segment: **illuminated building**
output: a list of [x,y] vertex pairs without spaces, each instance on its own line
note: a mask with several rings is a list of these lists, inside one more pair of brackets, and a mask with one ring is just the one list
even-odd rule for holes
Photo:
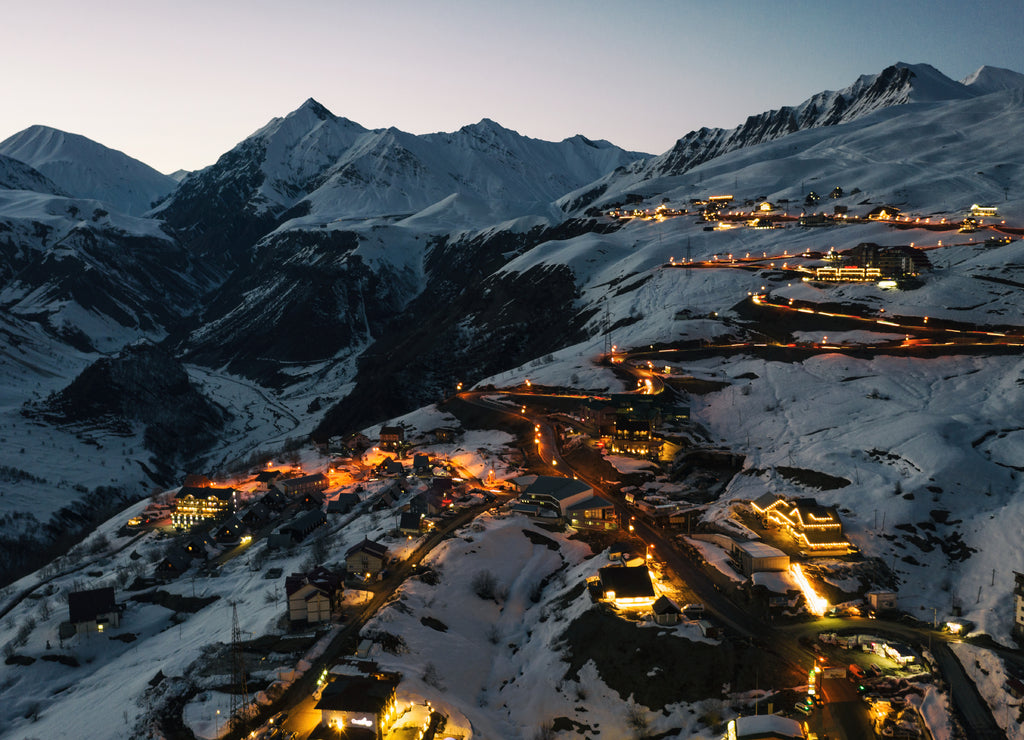
[[378,739],[384,737],[397,715],[396,689],[398,681],[392,678],[339,675],[324,687],[320,699],[315,708],[321,712],[321,725],[341,730],[343,737],[359,736]]
[[818,505],[813,499],[801,498],[774,509],[769,518],[786,528],[799,545],[809,552],[819,554],[823,553],[848,552],[850,545],[843,532],[843,524],[835,506],[826,507]]
[[641,409],[629,414],[618,414],[615,421],[612,436],[609,442],[609,451],[615,454],[621,454],[642,457],[651,457],[656,458],[659,454],[664,442],[654,436],[655,416],[650,413],[646,413]]
[[345,562],[349,573],[358,575],[363,574],[370,576],[379,574],[388,563],[389,555],[387,546],[365,538],[361,543],[354,546],[346,552]]
[[200,488],[183,486],[175,496],[171,517],[173,525],[187,528],[201,521],[219,519],[235,511],[237,502],[237,491],[232,488],[218,488],[212,487]]
[[273,485],[284,494],[290,496],[294,496],[314,492],[320,492],[326,490],[329,485],[329,480],[324,474],[319,473],[293,478],[289,478],[276,481]]
[[607,566],[599,569],[599,588],[601,601],[611,602],[616,608],[630,610],[651,608],[657,596],[646,564],[638,566]]

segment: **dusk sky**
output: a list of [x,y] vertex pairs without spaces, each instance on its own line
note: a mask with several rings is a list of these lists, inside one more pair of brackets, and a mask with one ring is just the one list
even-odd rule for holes
[[930,63],[952,79],[961,79],[985,64],[1024,72],[1024,11],[1022,0],[901,0],[897,2],[706,2],[643,0],[638,2],[449,0],[358,3],[341,0],[179,0],[173,3],[127,0],[83,3],[78,0],[52,0],[6,7],[1,38],[6,71],[1,81],[0,140],[36,123],[84,135],[166,172],[204,167],[275,116],[284,116],[312,96],[334,113],[371,128],[393,126],[412,133],[452,131],[486,117],[527,136],[558,141],[578,133],[638,151],[661,153],[688,131],[703,126],[735,127],[751,114],[800,102],[820,90],[842,88],[895,62]]

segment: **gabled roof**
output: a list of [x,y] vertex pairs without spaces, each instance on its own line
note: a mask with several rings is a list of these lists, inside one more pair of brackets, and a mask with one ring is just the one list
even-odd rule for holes
[[786,502],[786,497],[780,494],[768,492],[753,500],[751,503],[754,509],[763,513],[768,511]]
[[255,476],[255,482],[272,482],[278,480],[284,476],[283,472],[279,470],[264,470]]
[[647,566],[608,566],[598,569],[603,592],[613,591],[617,599],[630,598],[649,598],[653,600],[656,596]]
[[399,529],[404,530],[419,529],[420,525],[420,515],[412,512],[405,512],[401,514],[399,521]]
[[161,570],[179,572],[185,572],[191,565],[191,555],[187,552],[182,550],[174,549],[167,553],[164,559],[159,566]]
[[285,479],[280,482],[287,487],[296,487],[311,483],[317,484],[326,483],[328,480],[326,476],[322,473],[313,474],[292,478]]
[[368,538],[349,549],[346,553],[346,558],[356,553],[364,552],[368,554],[382,559],[386,558],[388,551],[387,546],[368,539]]
[[92,590],[73,592],[68,595],[69,619],[72,623],[90,622],[100,615],[117,611],[117,605],[115,599],[115,592],[112,586]]
[[317,566],[306,573],[294,573],[286,578],[285,587],[286,592],[289,596],[308,584],[325,593],[330,594],[337,591],[343,587],[343,580],[342,576],[322,566]]
[[324,512],[318,508],[314,508],[302,514],[280,528],[281,532],[293,531],[301,533],[316,527],[327,521]]
[[808,529],[800,532],[799,537],[805,541],[808,545],[815,546],[826,546],[833,545],[840,547],[848,545],[848,541],[845,536],[841,531],[834,529]]
[[666,596],[662,595],[652,603],[652,610],[656,615],[673,614],[681,614],[682,612],[678,606],[673,600]]

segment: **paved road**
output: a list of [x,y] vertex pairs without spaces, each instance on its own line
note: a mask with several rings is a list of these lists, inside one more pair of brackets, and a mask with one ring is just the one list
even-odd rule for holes
[[[779,627],[765,624],[727,598],[725,591],[734,586],[727,578],[713,579],[707,571],[679,552],[669,533],[651,526],[641,518],[632,520],[633,512],[600,481],[591,480],[585,473],[574,469],[562,458],[557,445],[557,436],[545,417],[511,410],[476,394],[463,394],[463,400],[534,423],[537,451],[543,460],[562,474],[577,476],[614,503],[622,521],[633,523],[636,535],[648,545],[653,545],[658,557],[697,594],[710,614],[734,633],[753,640],[799,671],[805,671],[816,656],[797,642],[800,636],[816,637],[819,632],[851,629],[880,634],[892,634],[917,646],[932,645],[941,675],[948,684],[953,706],[972,738],[1005,740],[1005,735],[995,721],[990,710],[939,633],[933,633],[901,623],[878,620],[822,620]],[[822,727],[833,737],[856,739],[872,736],[865,705],[856,696],[850,697],[839,684],[832,684],[832,691],[839,700],[820,708]]]
[[[324,669],[334,665],[338,658],[354,643],[363,627],[394,594],[434,548],[454,532],[484,512],[496,508],[506,501],[508,497],[499,497],[493,502],[464,509],[441,526],[431,532],[408,558],[398,563],[373,596],[342,628],[337,630],[324,652],[304,674],[301,678],[296,681],[272,707],[265,708],[261,713],[263,717],[284,710],[289,712],[289,717],[284,726],[289,731],[309,732],[308,717],[309,707],[304,705],[311,702],[318,678]],[[238,740],[247,734],[250,726],[225,735],[226,740]]]

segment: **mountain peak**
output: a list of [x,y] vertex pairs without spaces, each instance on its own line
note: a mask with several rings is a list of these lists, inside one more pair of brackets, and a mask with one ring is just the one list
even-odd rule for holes
[[44,175],[64,191],[75,197],[92,198],[108,203],[124,213],[138,215],[149,209],[152,203],[170,192],[177,185],[176,181],[120,151],[109,148],[87,137],[40,125],[33,125],[0,142],[0,153],[25,163]]
[[310,113],[321,120],[328,120],[336,117],[324,106],[313,98],[309,97],[297,110],[296,113],[302,111]]
[[1024,88],[1024,74],[1012,70],[984,65],[976,71],[962,80],[961,83],[973,90],[983,94],[1004,90]]

